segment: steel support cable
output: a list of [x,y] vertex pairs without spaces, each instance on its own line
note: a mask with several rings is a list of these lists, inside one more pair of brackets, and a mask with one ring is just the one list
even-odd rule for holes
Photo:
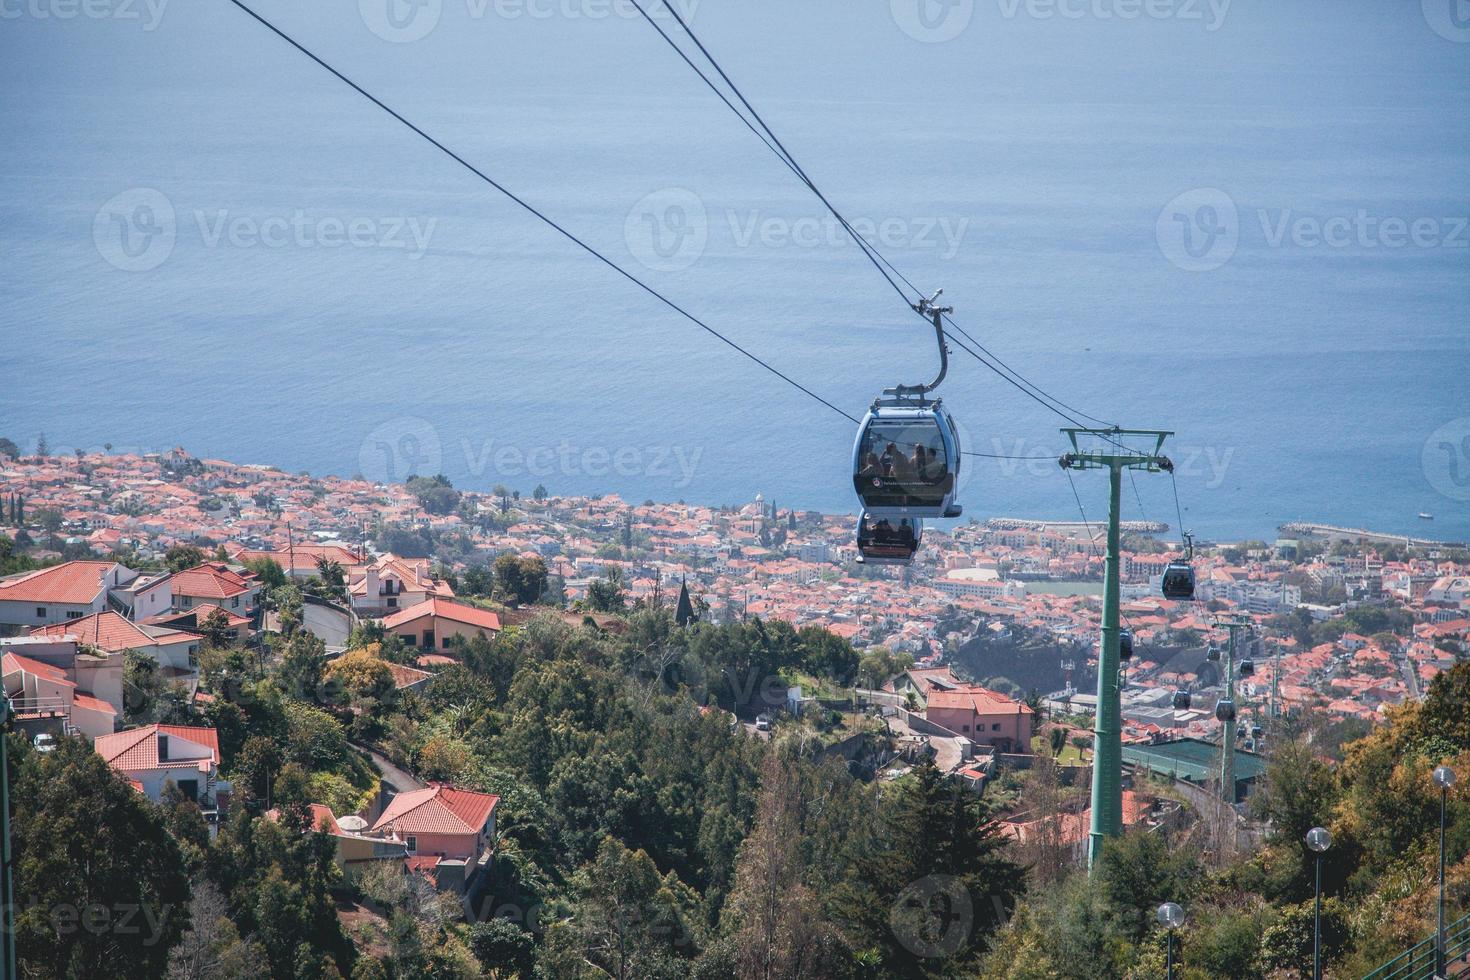
[[855,424],[858,419],[784,373],[715,329],[625,269],[472,164],[372,94],[240,0],[228,0],[233,4],[287,43],[467,170],[603,264],[697,326],[793,387]]
[[[660,0],[684,32],[750,115],[741,112],[702,69],[696,65],[675,41],[651,16],[638,0],[631,0],[642,16],[681,58],[720,99],[823,204],[911,308],[915,305],[893,280],[894,275],[919,297],[924,293],[896,267],[870,242],[855,230],[818,187],[675,8],[673,0]],[[1066,411],[1102,425],[1114,424],[1067,405],[1026,378],[980,344],[946,313],[944,319],[972,344],[994,360],[999,369],[991,366],[998,373],[1007,372],[1016,379],[1012,383],[1050,410],[1080,428],[1085,427]]]

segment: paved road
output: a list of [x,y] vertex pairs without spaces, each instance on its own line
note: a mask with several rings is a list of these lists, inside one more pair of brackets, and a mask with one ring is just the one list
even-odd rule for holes
[[396,792],[401,793],[426,788],[427,784],[393,763],[379,752],[362,743],[350,742],[352,746],[370,757],[381,773],[384,780],[392,786]]

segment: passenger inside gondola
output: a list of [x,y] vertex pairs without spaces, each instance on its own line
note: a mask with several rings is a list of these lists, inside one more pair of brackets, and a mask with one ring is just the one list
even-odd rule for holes
[[873,425],[867,432],[860,456],[862,462],[854,478],[858,492],[868,506],[937,506],[952,488],[953,481],[943,445],[926,426],[894,425]]
[[862,537],[865,545],[872,550],[907,556],[912,554],[917,544],[916,529],[912,520],[907,518],[899,519],[897,523],[887,518],[881,518],[875,521],[865,515],[862,526]]

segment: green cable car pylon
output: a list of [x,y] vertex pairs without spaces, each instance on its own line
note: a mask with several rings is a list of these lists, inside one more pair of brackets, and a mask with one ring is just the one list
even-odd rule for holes
[[1229,630],[1229,639],[1224,671],[1224,697],[1220,703],[1230,705],[1230,718],[1223,717],[1217,705],[1217,716],[1222,724],[1220,774],[1220,795],[1227,805],[1233,806],[1236,802],[1235,750],[1236,708],[1236,677],[1238,645],[1237,638],[1239,632],[1254,627],[1251,620],[1238,617],[1216,619],[1211,625],[1216,628]]
[[[1089,871],[1096,866],[1105,838],[1121,836],[1123,830],[1121,765],[1120,650],[1120,560],[1121,479],[1123,471],[1172,472],[1173,464],[1161,451],[1164,441],[1173,431],[1158,430],[1062,428],[1074,451],[1061,456],[1059,464],[1067,470],[1108,469],[1110,481],[1102,639],[1099,653],[1097,703],[1095,717],[1088,864]],[[1085,451],[1080,440],[1089,436],[1106,442],[1106,451]],[[1150,450],[1132,450],[1121,443],[1125,439],[1152,439]]]

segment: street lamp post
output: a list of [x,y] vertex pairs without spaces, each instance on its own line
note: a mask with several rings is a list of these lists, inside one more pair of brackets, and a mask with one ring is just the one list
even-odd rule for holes
[[1307,846],[1315,853],[1315,887],[1313,980],[1321,980],[1322,975],[1321,962],[1321,874],[1322,856],[1332,845],[1332,837],[1328,830],[1321,827],[1315,827],[1308,832],[1306,839]]
[[1448,792],[1456,780],[1456,773],[1450,767],[1441,765],[1433,771],[1433,781],[1441,792],[1441,802],[1439,852],[1439,884],[1437,914],[1436,949],[1436,976],[1444,976],[1446,968],[1445,902],[1446,826]]
[[1181,927],[1184,921],[1184,911],[1177,903],[1167,902],[1159,906],[1157,913],[1157,921],[1167,929],[1167,974],[1168,980],[1174,980],[1174,931]]

